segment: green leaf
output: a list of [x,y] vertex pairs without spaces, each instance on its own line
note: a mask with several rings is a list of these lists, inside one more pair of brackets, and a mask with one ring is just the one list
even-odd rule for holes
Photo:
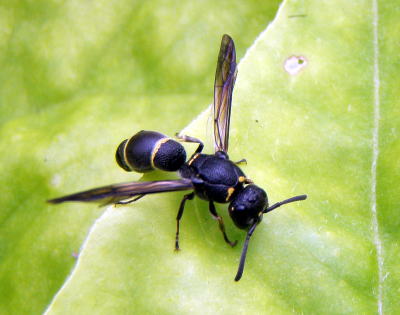
[[[10,106],[2,107],[1,149],[5,153],[0,168],[4,190],[1,195],[1,303],[9,313],[40,312],[50,303],[47,313],[187,313],[210,314],[220,313],[395,314],[399,308],[399,217],[396,211],[400,200],[399,181],[400,177],[398,129],[400,117],[398,88],[400,64],[397,39],[400,23],[398,7],[390,2],[310,1],[284,1],[272,24],[251,44],[256,35],[252,14],[240,2],[215,8],[212,4],[157,6],[153,3],[128,9],[127,3],[74,8],[72,1],[60,8],[47,6],[21,7],[2,21],[23,19],[10,41],[9,56],[3,56],[2,101]],[[232,160],[247,159],[244,172],[268,193],[271,203],[302,193],[308,193],[307,201],[290,204],[265,216],[251,240],[244,276],[239,283],[233,282],[245,234],[235,228],[226,215],[226,204],[218,207],[225,220],[229,237],[240,240],[238,248],[231,249],[224,242],[203,200],[188,201],[181,227],[181,252],[174,254],[175,218],[183,192],[148,196],[130,206],[102,209],[90,205],[70,204],[53,207],[44,205],[43,199],[107,183],[139,179],[139,175],[124,174],[114,166],[113,153],[118,142],[140,129],[154,129],[170,134],[184,127],[211,99],[211,85],[221,33],[233,35],[240,56],[250,47],[240,64],[234,95],[229,153]],[[185,129],[185,133],[208,140],[206,151],[212,152],[210,115],[206,110]],[[205,39],[200,25],[206,26],[214,40]],[[40,30],[46,35],[28,42]],[[156,173],[147,177],[153,179],[168,175]],[[253,9],[259,20],[263,12]],[[9,61],[18,57],[17,67]],[[75,265],[73,254],[80,252]],[[10,104],[18,105],[15,112]]]
[[[0,149],[2,153],[0,163],[1,178],[0,211],[0,314],[37,314],[43,312],[63,285],[77,262],[75,257],[96,219],[101,217],[105,209],[90,205],[69,205],[56,207],[45,204],[45,200],[63,194],[105,184],[139,179],[140,175],[123,172],[115,165],[114,154],[119,142],[141,129],[157,130],[172,135],[183,128],[212,101],[212,86],[220,39],[224,32],[235,37],[239,56],[243,56],[246,49],[274,16],[278,5],[278,0],[262,4],[257,1],[190,2],[174,1],[124,1],[3,1],[0,5]],[[145,209],[152,216],[147,221],[149,225],[155,224],[156,213],[163,213],[169,218],[158,224],[158,228],[174,230],[176,206],[171,200],[171,207],[164,208],[164,201],[161,197],[159,210],[155,213]],[[169,238],[174,236],[168,233],[168,238],[161,241],[171,257]],[[157,240],[149,238],[145,243],[150,250]],[[133,231],[137,236],[147,230],[147,225],[141,230]],[[143,295],[140,304],[148,303]],[[173,198],[178,202],[179,194]]]

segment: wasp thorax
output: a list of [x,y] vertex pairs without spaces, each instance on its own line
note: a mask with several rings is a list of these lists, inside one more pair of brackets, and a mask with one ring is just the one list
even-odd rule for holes
[[230,203],[229,208],[229,213],[231,217],[235,224],[238,228],[245,229],[249,227],[262,218],[262,214],[264,209],[268,208],[268,200],[267,195],[265,191],[259,187],[255,185],[249,185],[239,192],[234,200]]

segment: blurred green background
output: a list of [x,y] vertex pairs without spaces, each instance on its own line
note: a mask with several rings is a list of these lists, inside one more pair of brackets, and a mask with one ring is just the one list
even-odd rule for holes
[[[48,207],[44,200],[68,192],[109,183],[139,179],[139,174],[126,174],[119,169],[114,160],[114,152],[119,142],[141,129],[157,130],[172,135],[184,127],[212,102],[214,73],[221,36],[226,32],[236,39],[238,59],[274,16],[278,6],[278,1],[185,1],[15,1],[0,3],[0,111],[1,153],[0,238],[0,314],[41,314],[61,286],[77,260],[72,255],[78,251],[89,228],[104,210],[95,206],[63,207]],[[170,213],[172,227],[176,213]]]

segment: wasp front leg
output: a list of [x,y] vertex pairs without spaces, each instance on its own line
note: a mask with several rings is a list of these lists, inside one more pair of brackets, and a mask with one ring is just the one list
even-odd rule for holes
[[236,240],[233,242],[231,242],[228,238],[226,233],[225,228],[222,217],[217,214],[216,209],[214,204],[211,200],[209,203],[209,210],[214,219],[218,221],[219,225],[219,229],[220,229],[223,235],[223,237],[226,243],[233,247],[237,244],[237,240]]

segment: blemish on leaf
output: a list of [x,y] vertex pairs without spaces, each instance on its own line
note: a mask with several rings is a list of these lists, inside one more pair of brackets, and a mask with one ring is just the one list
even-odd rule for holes
[[57,174],[56,174],[52,177],[51,182],[51,183],[54,187],[58,187],[60,185],[61,181],[61,176]]
[[289,73],[291,75],[297,75],[308,63],[307,59],[303,56],[292,56],[288,58],[287,58],[284,64],[285,71]]
[[292,15],[288,15],[288,18],[303,18],[308,16],[305,14],[294,14]]
[[385,281],[388,276],[389,276],[390,272],[387,272],[383,278],[383,281]]

